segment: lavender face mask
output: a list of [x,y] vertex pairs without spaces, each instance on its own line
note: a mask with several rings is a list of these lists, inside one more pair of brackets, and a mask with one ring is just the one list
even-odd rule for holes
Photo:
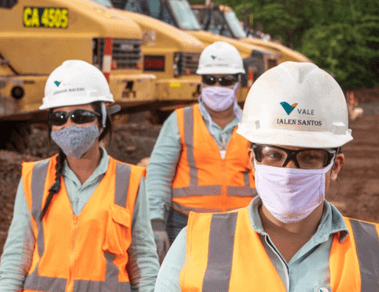
[[56,131],[51,132],[51,136],[53,141],[62,149],[66,156],[72,157],[78,159],[82,157],[93,145],[96,140],[100,135],[99,129],[97,125],[90,126],[72,126]]
[[325,197],[325,174],[333,167],[334,160],[328,166],[322,169],[305,169],[287,168],[259,165],[254,160],[255,166],[255,178],[257,191],[265,207],[275,218],[284,223],[292,223],[297,222],[305,218],[319,206],[323,201]]
[[201,98],[206,105],[211,109],[215,111],[223,111],[229,108],[232,104],[236,98],[236,97],[235,93],[238,86],[238,81],[232,89],[220,86],[211,86],[203,88],[202,89]]

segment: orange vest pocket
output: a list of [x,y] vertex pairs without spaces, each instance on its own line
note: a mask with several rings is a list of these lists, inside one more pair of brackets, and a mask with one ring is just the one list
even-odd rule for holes
[[108,216],[106,235],[103,246],[103,251],[105,251],[117,255],[123,255],[129,247],[131,240],[131,217],[129,212],[124,208],[117,205],[112,205],[111,208],[110,216]]

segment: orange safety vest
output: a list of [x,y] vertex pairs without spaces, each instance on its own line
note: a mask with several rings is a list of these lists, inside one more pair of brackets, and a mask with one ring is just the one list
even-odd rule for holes
[[[252,229],[248,207],[231,212],[211,214],[211,213],[198,214],[191,212],[188,222],[187,231],[186,260],[180,274],[180,286],[182,292],[241,292],[250,291],[287,292],[281,279],[264,248],[257,232]],[[349,231],[349,236],[341,243],[339,239],[340,233],[335,234],[331,248],[329,260],[330,278],[330,287],[333,292],[368,292],[379,291],[379,224],[365,222],[352,219],[344,218]]]
[[89,200],[78,216],[74,216],[63,178],[61,178],[61,189],[53,198],[48,211],[41,222],[39,218],[50,188],[55,180],[56,155],[50,159],[30,163],[23,163],[22,177],[26,200],[30,211],[33,230],[36,240],[32,264],[24,285],[24,291],[52,291],[56,292],[87,291],[95,292],[108,291],[131,291],[128,272],[126,268],[129,258],[127,251],[132,241],[131,236],[133,212],[141,177],[146,174],[144,168],[121,163],[110,157],[107,171]]
[[234,129],[232,136],[226,148],[226,154],[224,159],[222,159],[219,147],[216,142],[207,129],[203,119],[198,105],[176,110],[178,126],[180,134],[182,149],[172,184],[172,200],[171,204],[172,208],[184,214],[188,215],[190,211],[203,212],[223,212],[247,206],[256,194],[254,176],[253,176],[247,153],[249,146],[249,142],[244,138],[236,133],[236,129]]

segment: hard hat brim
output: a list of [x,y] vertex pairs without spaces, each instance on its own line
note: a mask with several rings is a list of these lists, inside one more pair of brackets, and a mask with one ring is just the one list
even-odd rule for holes
[[231,68],[219,67],[221,68],[216,68],[212,67],[214,68],[202,68],[197,70],[196,73],[197,74],[201,75],[216,74],[244,74],[245,72],[245,70],[235,69]]
[[243,128],[239,127],[237,133],[244,137],[249,141],[254,143],[261,144],[275,145],[288,146],[312,148],[335,148],[340,147],[353,139],[351,134],[351,130],[347,130],[345,134],[337,135],[330,132],[301,131],[282,130],[274,129],[266,129],[261,131],[257,130],[251,131],[245,131]]
[[[90,104],[96,101],[102,102],[100,101],[112,103],[114,102],[112,93],[110,96],[106,97],[97,97],[96,100],[91,99],[83,98],[83,96],[73,97],[62,99],[58,99],[54,101],[49,100],[49,98],[47,98],[48,102],[42,104],[39,108],[41,110],[60,107],[70,106],[86,104]],[[46,96],[44,99],[45,100]]]

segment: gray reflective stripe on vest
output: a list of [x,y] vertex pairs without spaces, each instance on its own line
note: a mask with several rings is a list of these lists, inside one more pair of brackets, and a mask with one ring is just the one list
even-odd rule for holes
[[[106,270],[106,277],[105,282],[98,281],[78,280],[74,280],[74,292],[87,291],[100,292],[104,291],[131,292],[130,282],[118,282],[118,276],[119,270],[113,262],[115,255],[105,252],[104,255],[107,263]],[[38,229],[38,235],[37,239],[39,256],[42,258],[44,251],[43,225],[39,218],[42,208],[42,201],[46,178],[49,160],[37,162],[33,168],[32,179],[32,217],[36,220]],[[38,264],[32,274],[27,276],[24,287],[26,289],[41,291],[64,292],[66,287],[67,281],[66,279],[38,276]],[[126,207],[126,203],[131,171],[131,167],[125,164],[117,163],[116,166],[115,193],[114,203],[122,207]]]
[[125,164],[122,164],[117,162],[116,167],[116,174],[115,195],[115,199],[114,203],[122,207],[126,208],[126,200],[128,192],[131,171],[131,167]]
[[214,208],[216,209],[212,209],[206,208],[208,209],[202,208],[192,207],[184,206],[174,201],[172,201],[171,204],[172,208],[179,212],[183,213],[184,214],[189,215],[189,213],[190,211],[202,213],[200,212],[221,212],[222,210],[223,209]]
[[353,231],[357,252],[359,263],[361,278],[361,291],[364,292],[379,291],[379,240],[377,231],[375,226],[376,225],[351,219],[350,220]]
[[194,116],[193,111],[194,110],[193,106],[189,107],[188,107],[183,110],[184,116],[184,142],[186,146],[187,144],[187,159],[190,169],[189,173],[190,177],[190,186],[197,186],[198,184],[198,180],[197,173],[198,175],[198,170],[194,156],[193,147],[194,120]]
[[212,185],[210,186],[191,186],[182,188],[178,188],[172,189],[173,196],[177,198],[192,196],[208,196],[221,195],[222,193],[222,186],[220,185]]
[[236,196],[241,197],[252,197],[257,195],[257,192],[255,188],[245,187],[228,186],[227,188],[227,192],[228,196],[232,197]]
[[209,237],[209,241],[208,260],[203,282],[202,291],[205,292],[225,292],[229,291],[233,255],[236,224],[238,213],[236,212],[230,213],[216,214],[212,215],[210,232]]

